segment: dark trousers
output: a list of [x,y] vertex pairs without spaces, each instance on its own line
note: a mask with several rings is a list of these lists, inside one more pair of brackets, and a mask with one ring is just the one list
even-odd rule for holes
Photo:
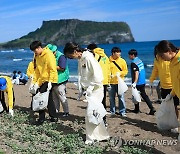
[[[0,100],[5,111],[8,112],[9,111],[9,107],[7,105],[6,107],[5,98],[4,92],[5,93],[4,91],[0,91]],[[13,102],[14,102],[15,102],[15,98],[14,91],[12,88],[13,94]],[[14,103],[13,104],[14,107]]]
[[[107,85],[103,85],[104,89],[104,96],[102,102],[103,105],[106,110],[106,95],[107,89]],[[103,119],[106,123],[106,116],[104,116]]]
[[20,79],[19,81],[23,83],[25,85],[28,81],[24,79]]
[[[48,108],[49,115],[52,119],[53,118],[57,117],[56,111],[55,104],[53,100],[52,93],[52,91],[54,84],[52,84],[52,87],[49,94],[48,104],[47,108]],[[48,83],[49,82],[46,82],[42,84],[39,89],[39,92],[43,93],[43,92],[47,91]],[[39,113],[39,120],[45,120],[45,110],[40,110]]]
[[151,111],[153,108],[152,103],[149,98],[145,91],[145,84],[142,85],[136,85],[137,90],[141,92],[140,93],[141,96],[144,100],[148,106]]
[[[162,99],[165,99],[168,94],[170,94],[170,93],[172,89],[165,89],[161,88],[161,95]],[[175,106],[179,105],[179,100],[177,96],[175,96],[173,97],[174,103]]]

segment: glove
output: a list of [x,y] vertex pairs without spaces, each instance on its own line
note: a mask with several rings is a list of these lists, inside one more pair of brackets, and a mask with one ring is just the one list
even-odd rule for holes
[[168,94],[165,99],[165,101],[169,101],[174,97],[170,94]]
[[131,86],[134,88],[136,88],[136,82],[134,82]]
[[153,87],[153,83],[150,82],[149,85],[150,89],[151,88]]
[[149,84],[150,90],[150,96],[154,95],[153,94],[153,83],[150,82]]
[[94,88],[94,86],[89,86],[86,90],[86,95],[89,96],[91,95]]
[[120,77],[121,73],[122,72],[117,72],[116,75],[118,77]]
[[30,79],[33,80],[33,75],[30,75]]
[[85,92],[83,88],[82,87],[80,91],[79,89],[79,93],[77,98],[78,102],[82,96],[85,95]]
[[107,91],[110,91],[112,87],[111,87],[110,83],[108,86],[107,84]]
[[52,83],[50,82],[48,82],[48,90],[51,90],[52,86]]
[[12,117],[14,115],[14,111],[11,109],[9,109],[9,113]]
[[39,87],[37,83],[33,84],[31,84],[29,88],[29,92],[32,94],[36,94],[36,92]]

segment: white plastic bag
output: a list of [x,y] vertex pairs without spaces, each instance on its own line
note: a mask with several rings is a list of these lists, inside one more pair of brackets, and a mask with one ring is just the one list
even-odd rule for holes
[[87,112],[87,117],[89,122],[95,124],[95,125],[99,125],[103,120],[103,118],[106,114],[107,113],[102,103],[101,104],[103,97],[103,90],[104,89],[100,88],[94,92],[93,93],[92,95],[88,96],[86,94],[87,103],[88,101]]
[[179,126],[178,120],[176,115],[175,110],[173,98],[168,101],[167,101],[164,99],[161,104],[156,114],[156,119],[157,127],[162,130],[167,130],[171,129],[176,128]]
[[132,94],[134,101],[140,103],[141,101],[141,97],[139,92],[136,87],[132,87]]
[[118,95],[122,95],[124,93],[128,90],[128,87],[124,81],[121,77],[117,76],[118,80]]
[[38,92],[33,98],[32,107],[33,111],[36,111],[43,110],[47,107],[48,103],[49,95],[49,90],[47,90],[47,91],[42,93]]
[[0,113],[3,112],[4,109],[0,100]]

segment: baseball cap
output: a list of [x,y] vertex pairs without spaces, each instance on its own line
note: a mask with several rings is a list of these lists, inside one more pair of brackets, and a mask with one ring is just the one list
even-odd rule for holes
[[6,83],[7,83],[5,78],[1,77],[0,80],[0,90],[5,90],[7,85]]

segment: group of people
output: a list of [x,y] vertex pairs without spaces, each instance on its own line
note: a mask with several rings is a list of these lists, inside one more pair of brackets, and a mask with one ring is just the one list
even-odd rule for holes
[[13,84],[17,84],[17,85],[21,84],[26,85],[26,83],[27,83],[29,78],[28,77],[26,74],[20,71],[16,72],[18,71],[13,71],[12,78],[11,76]]
[[[88,104],[85,118],[86,128],[86,144],[92,144],[95,140],[99,141],[108,139],[109,135],[106,128],[107,124],[106,117],[106,92],[109,91],[110,111],[112,115],[116,114],[115,98],[118,93],[118,77],[124,79],[128,72],[128,68],[125,60],[121,56],[121,50],[117,47],[113,47],[111,51],[111,56],[108,58],[103,49],[98,47],[95,43],[90,44],[84,49],[74,42],[70,42],[66,44],[62,53],[58,50],[56,45],[49,44],[43,48],[40,41],[35,41],[30,44],[30,48],[34,53],[33,61],[29,63],[27,71],[28,77],[32,79],[29,90],[33,98],[38,92],[42,93],[50,89],[47,109],[52,122],[57,122],[58,118],[57,114],[60,108],[60,101],[62,104],[64,113],[63,116],[68,116],[69,114],[68,102],[66,96],[66,84],[69,78],[69,71],[67,62],[67,58],[72,59],[78,59],[78,79],[79,97],[85,95]],[[167,100],[173,97],[177,116],[178,118],[178,112],[177,105],[179,105],[180,91],[180,51],[171,42],[163,40],[156,46],[154,51],[155,55],[154,68],[150,80],[151,86],[156,77],[159,77],[161,89],[161,97]],[[142,60],[138,57],[138,53],[135,49],[131,49],[128,53],[131,63],[130,67],[132,80],[132,87],[136,87],[144,101],[145,101],[150,110],[148,114],[153,115],[156,111],[153,105],[145,91],[145,69]],[[126,105],[123,93],[122,95],[117,95],[119,106],[118,112],[122,117],[126,117]],[[7,77],[0,76],[0,91],[2,92],[7,91],[7,87],[11,85],[11,90],[13,94],[13,88]],[[43,124],[45,117],[45,110],[39,110],[39,118],[35,123],[39,125]],[[139,114],[140,110],[139,103],[133,99],[135,109],[132,111]],[[9,105],[9,112],[12,116],[13,108],[12,96]]]

